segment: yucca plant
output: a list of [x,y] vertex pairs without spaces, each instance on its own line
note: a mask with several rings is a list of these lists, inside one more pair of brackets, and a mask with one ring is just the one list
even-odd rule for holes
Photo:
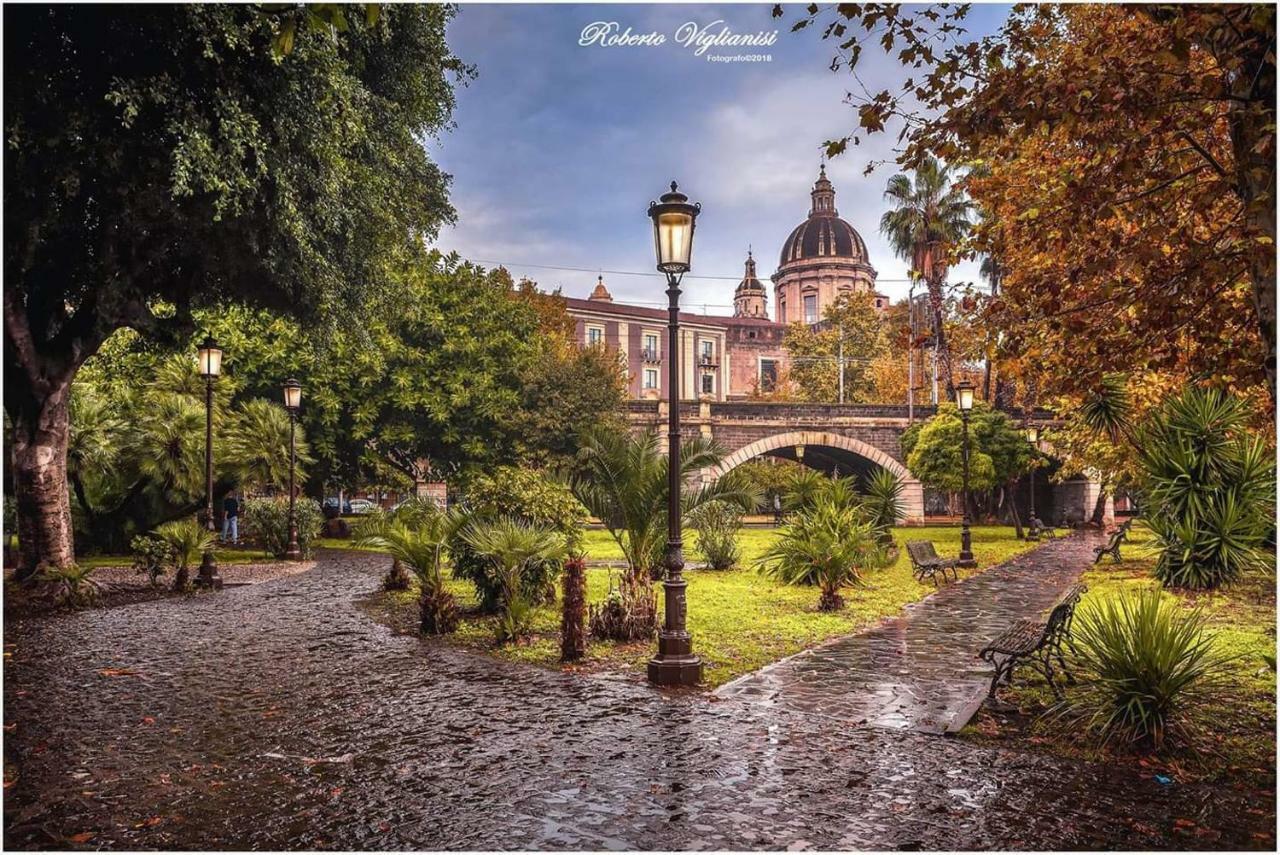
[[1275,471],[1273,458],[1261,438],[1246,431],[1248,409],[1244,402],[1221,391],[1191,388],[1166,401],[1140,432],[1135,444],[1144,473],[1144,518],[1153,532],[1160,552],[1154,574],[1169,587],[1214,588],[1238,578],[1244,571],[1268,563],[1263,548],[1273,526]]
[[802,467],[794,471],[789,479],[782,500],[783,508],[789,512],[799,511],[809,506],[830,480],[819,471],[806,467]]
[[394,519],[377,530],[370,529],[357,543],[363,547],[382,549],[415,576],[419,586],[420,631],[432,635],[446,634],[457,629],[459,610],[456,600],[446,587],[442,569],[445,545],[466,522],[465,516],[455,512],[438,511],[415,518],[413,527],[403,521]]
[[476,553],[489,562],[489,570],[501,591],[501,611],[496,628],[496,640],[500,644],[518,640],[528,635],[534,608],[523,586],[524,568],[532,562],[564,560],[566,548],[563,536],[551,529],[506,517],[495,520],[477,521],[470,523],[461,531],[461,535]]
[[1090,675],[1062,712],[1106,743],[1118,740],[1160,749],[1169,735],[1179,728],[1186,708],[1214,684],[1227,660],[1215,651],[1212,638],[1205,630],[1205,617],[1201,610],[1185,611],[1156,588],[1117,596],[1076,614],[1072,634],[1082,663]]
[[855,505],[842,505],[830,496],[820,494],[809,507],[791,514],[774,544],[758,561],[760,570],[786,584],[818,585],[821,591],[819,609],[825,611],[837,610],[844,605],[839,591],[844,587],[860,583],[863,570],[884,566],[886,557],[873,525],[862,508]]
[[898,519],[903,517],[902,484],[895,474],[886,469],[878,468],[868,480],[864,503],[874,528],[882,545],[889,546],[893,544],[892,530]]
[[186,592],[190,587],[190,569],[193,564],[200,560],[205,552],[213,549],[215,542],[215,535],[193,517],[166,523],[156,528],[154,532],[169,548],[175,570],[173,590],[177,592]]
[[101,591],[101,586],[91,578],[94,568],[80,565],[73,565],[63,568],[52,568],[44,571],[34,578],[40,585],[39,596],[54,607],[64,607],[77,608],[92,605],[97,601]]

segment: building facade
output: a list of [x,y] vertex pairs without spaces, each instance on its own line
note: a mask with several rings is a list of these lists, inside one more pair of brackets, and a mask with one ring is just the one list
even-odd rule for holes
[[[768,290],[758,277],[754,255],[748,250],[743,277],[733,293],[733,315],[680,314],[680,399],[741,400],[770,392],[787,370],[787,357],[782,343],[789,323],[819,324],[825,308],[845,294],[866,294],[869,311],[883,311],[889,299],[875,290],[876,273],[860,234],[837,214],[834,187],[825,174],[825,165],[812,189],[809,215],[783,242],[778,268],[773,277],[776,318],[769,317]],[[616,352],[626,371],[631,397],[638,399],[667,399],[667,310],[615,303],[601,276],[588,299],[567,298],[567,309],[576,322],[577,340],[584,346],[601,346]]]

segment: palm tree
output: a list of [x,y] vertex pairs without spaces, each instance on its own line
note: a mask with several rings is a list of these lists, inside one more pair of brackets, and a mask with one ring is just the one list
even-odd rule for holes
[[840,588],[861,582],[861,570],[884,566],[886,555],[872,521],[860,506],[840,503],[836,497],[823,493],[803,509],[791,515],[774,544],[758,561],[761,571],[787,584],[818,585],[821,591],[819,609],[823,611],[839,610],[843,605]]
[[901,172],[889,178],[884,197],[893,207],[882,215],[880,229],[899,257],[912,263],[912,277],[925,281],[930,298],[936,352],[942,365],[949,398],[954,396],[951,360],[943,325],[943,292],[949,251],[961,242],[969,230],[972,205],[946,165],[928,156],[915,171],[914,180]]
[[175,565],[175,577],[172,590],[180,592],[186,591],[190,584],[190,569],[193,563],[207,551],[213,549],[215,540],[213,533],[209,531],[194,518],[187,518],[166,523],[155,529],[155,534],[168,546]]
[[511,517],[503,517],[495,520],[478,520],[466,526],[460,534],[476,553],[489,562],[489,569],[500,590],[503,613],[497,625],[497,640],[499,644],[520,639],[528,633],[533,606],[525,592],[524,576],[526,568],[536,563],[564,560],[567,552],[564,536],[548,527],[526,523]]
[[423,513],[410,525],[403,520],[395,519],[373,531],[368,532],[356,542],[359,547],[382,549],[414,574],[419,584],[420,629],[425,634],[445,634],[457,628],[458,608],[455,598],[447,589],[441,570],[445,546],[467,522],[461,513],[436,510],[433,514]]
[[[290,455],[289,451],[290,421],[287,411],[277,403],[260,398],[245,401],[231,417],[225,447],[219,450],[222,466],[231,471],[243,486],[285,488],[289,481]],[[298,428],[295,443],[299,482],[304,481],[306,466],[313,462],[303,431]]]
[[[639,435],[611,428],[598,428],[587,433],[583,440],[580,470],[570,483],[574,494],[590,513],[601,520],[621,549],[633,576],[638,579],[646,572],[660,568],[667,534],[668,456],[659,450],[657,435],[651,432]],[[681,490],[681,510],[685,517],[696,508],[715,500],[730,502],[749,512],[758,502],[758,492],[744,478],[731,471],[711,483]],[[719,447],[704,438],[696,437],[685,442],[680,449],[679,468],[682,480],[686,484],[702,470],[717,465],[723,459]]]

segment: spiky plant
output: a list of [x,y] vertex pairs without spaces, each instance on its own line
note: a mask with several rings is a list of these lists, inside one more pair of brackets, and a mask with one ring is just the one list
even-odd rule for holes
[[735,566],[742,555],[738,540],[738,536],[742,526],[743,514],[741,507],[722,501],[714,501],[705,504],[691,512],[689,521],[696,534],[696,551],[703,559],[709,569],[722,570]]
[[898,477],[887,469],[878,468],[868,480],[865,499],[865,506],[882,545],[888,546],[893,544],[892,530],[898,519],[903,516],[902,485]]
[[844,606],[840,591],[845,586],[860,584],[863,570],[885,566],[886,556],[872,523],[861,506],[840,504],[830,496],[820,494],[812,504],[790,516],[773,545],[758,561],[759,570],[786,584],[820,586],[819,610],[835,610]]
[[1136,444],[1144,476],[1144,518],[1154,533],[1160,552],[1154,572],[1164,585],[1174,587],[1213,588],[1236,579],[1247,570],[1269,563],[1263,549],[1273,525],[1275,463],[1263,440],[1246,429],[1248,410],[1243,402],[1220,391],[1191,388],[1165,402],[1139,434]]
[[[579,470],[571,482],[573,493],[589,512],[601,520],[621,549],[631,571],[637,578],[661,567],[664,545],[667,536],[668,456],[660,451],[656,433],[635,435],[612,428],[601,428],[588,433],[583,439]],[[748,511],[758,504],[758,493],[745,479],[731,471],[712,483],[683,488],[681,492],[681,509],[686,518],[696,508],[715,500],[730,502]],[[681,446],[678,465],[682,480],[687,485],[701,470],[712,468],[722,460],[721,449],[707,440],[699,437],[688,440]]]
[[199,561],[205,552],[214,549],[215,535],[193,517],[169,522],[157,527],[154,532],[169,548],[175,570],[173,590],[177,592],[186,592],[190,587],[190,568],[195,562]]
[[54,607],[78,608],[95,604],[101,592],[101,587],[96,580],[91,578],[94,568],[80,565],[73,565],[63,568],[49,568],[35,577],[39,587],[38,597]]
[[1090,394],[1086,395],[1079,408],[1079,414],[1084,423],[1097,432],[1105,434],[1116,444],[1132,429],[1133,406],[1127,390],[1127,378],[1121,373],[1111,373],[1104,376],[1098,385]]
[[[363,549],[381,549],[382,537],[393,523],[393,516],[380,507],[374,507],[352,526],[351,534],[353,545]],[[382,586],[385,591],[397,591],[408,590],[413,581],[400,558],[392,556],[391,565],[383,579]]]
[[1073,637],[1090,677],[1066,703],[1063,713],[1106,743],[1117,740],[1161,748],[1169,734],[1177,730],[1188,706],[1212,686],[1227,660],[1215,650],[1212,637],[1205,631],[1206,618],[1200,610],[1185,611],[1155,588],[1116,596],[1077,614],[1073,627]]
[[489,568],[502,593],[501,603],[502,609],[496,629],[497,642],[501,644],[521,639],[528,634],[533,608],[524,589],[523,570],[533,562],[562,560],[565,556],[565,542],[563,536],[549,528],[530,524],[509,517],[471,522],[460,533],[476,553],[489,562]]
[[359,542],[362,546],[385,550],[394,561],[398,561],[414,575],[419,587],[420,631],[425,634],[434,635],[448,634],[457,628],[459,612],[456,600],[447,589],[442,572],[444,552],[447,543],[467,522],[461,513],[438,511],[433,514],[425,514],[411,526],[402,521],[394,519],[377,532],[368,531]]
[[783,496],[783,507],[787,512],[799,511],[810,505],[817,495],[826,485],[829,479],[817,470],[807,467],[802,467],[794,471],[788,480],[787,486]]

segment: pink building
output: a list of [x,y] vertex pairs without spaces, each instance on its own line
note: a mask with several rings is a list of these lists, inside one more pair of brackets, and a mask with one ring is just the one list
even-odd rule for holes
[[[733,316],[714,316],[682,313],[680,320],[681,376],[679,399],[739,400],[770,391],[787,366],[783,340],[788,323],[819,323],[824,309],[843,294],[868,294],[870,307],[879,312],[888,305],[888,297],[875,291],[876,270],[869,263],[866,247],[857,231],[837,214],[834,188],[822,168],[812,191],[809,215],[784,241],[778,269],[772,276],[778,320],[769,319],[767,287],[758,279],[754,257],[748,251],[743,278],[734,291]],[[601,276],[589,299],[567,298],[569,314],[576,319],[578,341],[585,346],[601,346],[617,352],[627,371],[630,394],[636,398],[666,398],[667,310],[615,303]]]

